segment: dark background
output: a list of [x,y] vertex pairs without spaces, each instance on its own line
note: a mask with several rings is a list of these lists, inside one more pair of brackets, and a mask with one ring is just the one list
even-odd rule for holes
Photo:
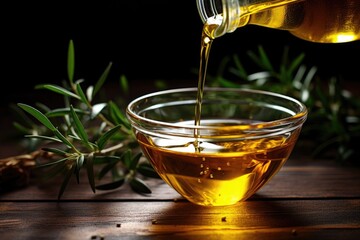
[[[109,63],[114,63],[109,78],[110,82],[118,81],[120,75],[124,74],[137,89],[145,88],[153,85],[154,80],[161,79],[166,80],[170,86],[197,85],[197,77],[192,70],[198,68],[199,60],[200,38],[202,23],[198,14],[195,1],[142,0],[132,1],[111,0],[97,1],[12,1],[1,7],[1,100],[2,107],[14,102],[31,102],[42,96],[43,92],[34,89],[35,84],[48,83],[60,84],[66,77],[66,64],[68,44],[71,38],[75,43],[76,65],[76,78],[84,78],[88,84],[94,83]],[[359,57],[360,49],[359,42],[343,44],[321,44],[306,42],[294,37],[288,32],[253,26],[246,26],[215,40],[211,53],[208,72],[215,72],[221,60],[231,54],[237,54],[246,62],[246,51],[255,49],[261,44],[272,59],[279,59],[285,46],[289,46],[291,55],[295,56],[303,52],[307,55],[305,59],[308,65],[316,65],[323,77],[340,76],[348,81],[358,81]]]

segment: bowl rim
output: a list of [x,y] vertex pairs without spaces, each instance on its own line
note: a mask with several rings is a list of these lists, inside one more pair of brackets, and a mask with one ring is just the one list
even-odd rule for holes
[[174,128],[201,129],[226,129],[230,130],[239,129],[239,130],[259,128],[272,128],[274,127],[292,124],[298,125],[304,123],[307,117],[308,110],[305,104],[298,100],[293,97],[278,93],[269,91],[263,90],[244,88],[216,87],[204,87],[204,94],[208,91],[213,91],[224,92],[228,91],[235,92],[245,92],[266,95],[283,99],[288,100],[294,103],[300,107],[300,111],[291,116],[283,118],[270,121],[262,122],[248,123],[232,125],[228,125],[223,127],[219,126],[199,125],[193,125],[177,123],[177,124],[165,122],[163,121],[150,119],[139,115],[133,111],[133,107],[139,102],[147,98],[150,98],[156,96],[184,92],[197,92],[199,88],[193,87],[186,88],[176,88],[164,90],[157,91],[142,95],[130,101],[126,108],[126,114],[128,118],[133,123],[135,120],[152,125],[160,125],[165,127]]

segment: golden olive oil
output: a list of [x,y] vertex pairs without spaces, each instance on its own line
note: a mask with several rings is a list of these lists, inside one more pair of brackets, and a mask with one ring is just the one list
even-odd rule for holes
[[[250,139],[234,141],[212,141],[188,142],[181,143],[177,140],[172,141],[147,136],[139,132],[137,134],[137,138],[144,154],[150,161],[163,180],[175,189],[179,193],[190,201],[197,204],[207,206],[220,206],[234,204],[239,201],[244,201],[252,195],[272,177],[278,172],[289,156],[296,142],[300,129],[288,136],[281,135],[268,138]],[[220,123],[226,124],[225,120],[218,119],[216,126]]]
[[[295,2],[287,0],[281,1],[276,0],[274,1],[263,1],[255,5],[251,5],[251,1],[249,1],[250,5],[246,5],[240,6],[240,10],[241,16],[238,28],[248,24],[252,24],[270,28],[287,30],[297,37],[309,41],[323,43],[336,43],[353,41],[360,39],[360,0],[300,0]],[[268,7],[274,4],[274,7]]]

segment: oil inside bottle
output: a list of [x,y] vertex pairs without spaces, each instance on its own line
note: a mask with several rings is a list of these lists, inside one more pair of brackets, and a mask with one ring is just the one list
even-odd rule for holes
[[[255,5],[246,5],[240,7],[241,17],[238,27],[242,27],[248,24],[252,24],[270,28],[280,29],[288,31],[297,37],[307,41],[323,43],[337,43],[354,41],[360,39],[360,1],[356,0],[301,0],[289,3],[289,0],[280,1],[266,1]],[[274,7],[268,8],[274,2]]]

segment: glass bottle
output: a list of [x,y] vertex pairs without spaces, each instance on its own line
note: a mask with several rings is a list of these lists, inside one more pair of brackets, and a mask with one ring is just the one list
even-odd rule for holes
[[335,43],[355,41],[360,39],[360,0],[196,0],[199,14],[203,22],[207,24],[217,26],[211,32],[213,38],[217,38],[227,33],[234,32],[237,28],[252,24],[270,28],[286,30],[299,38],[309,41],[323,43]]

